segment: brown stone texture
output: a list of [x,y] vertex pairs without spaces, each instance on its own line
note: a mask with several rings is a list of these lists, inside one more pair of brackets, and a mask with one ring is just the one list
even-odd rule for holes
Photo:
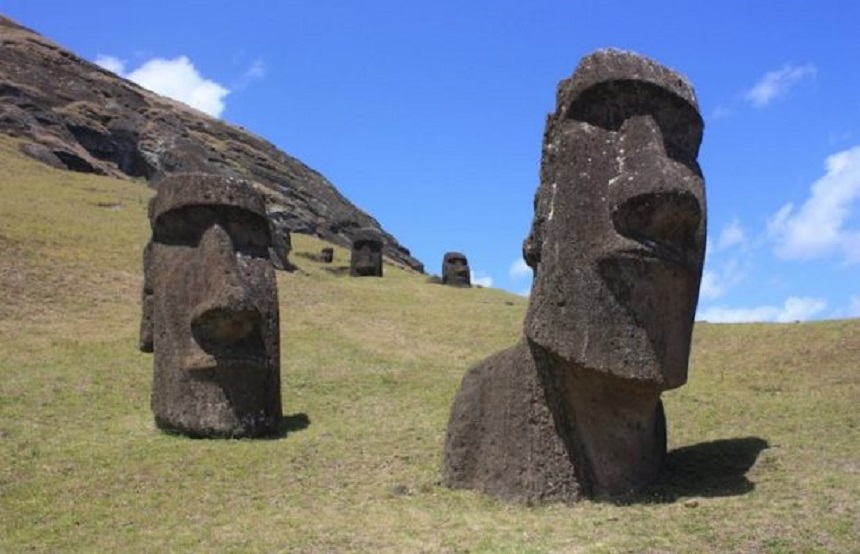
[[282,418],[280,388],[279,319],[275,274],[268,254],[271,242],[263,198],[246,180],[192,173],[174,175],[161,181],[149,208],[152,237],[144,252],[144,292],[141,328],[141,351],[154,351],[154,373],[151,403],[158,428],[197,437],[252,437],[276,433]]
[[357,277],[364,277],[368,276],[383,277],[383,272],[382,256],[383,250],[383,240],[381,235],[376,229],[370,228],[358,229],[354,234],[354,237],[351,254],[350,275]]
[[325,247],[321,249],[319,257],[320,262],[329,264],[333,262],[334,252],[333,248],[329,247]]
[[[533,226],[523,246],[523,255],[535,274],[522,340],[514,349],[487,359],[468,371],[454,404],[446,441],[443,472],[449,486],[477,489],[501,498],[524,502],[575,501],[582,497],[621,498],[637,492],[657,477],[666,454],[666,425],[659,393],[686,383],[691,335],[704,257],[706,221],[704,181],[696,159],[704,127],[692,88],[682,76],[643,56],[615,50],[601,50],[583,58],[572,77],[558,84],[556,111],[548,117],[543,146],[540,187],[536,193]],[[539,417],[522,418],[524,404],[533,413],[548,413],[553,423],[544,425]],[[567,466],[546,453],[562,447]],[[541,476],[527,487],[523,476]],[[530,442],[517,436],[528,431]]]
[[247,179],[259,184],[270,214],[287,213],[291,217],[278,225],[278,230],[316,235],[336,245],[350,247],[355,229],[373,226],[383,234],[386,256],[419,272],[423,266],[395,238],[383,230],[378,221],[352,204],[323,175],[253,133],[145,89],[82,58],[0,14],[0,133],[31,141],[22,147],[25,153],[51,166],[124,178],[143,178],[151,184],[164,175],[182,172],[204,172]]
[[471,287],[470,277],[471,278],[467,257],[463,254],[458,252],[448,252],[443,255],[442,274],[442,284],[460,287]]

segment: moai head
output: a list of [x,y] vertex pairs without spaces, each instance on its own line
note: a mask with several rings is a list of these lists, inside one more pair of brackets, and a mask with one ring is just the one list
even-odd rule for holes
[[470,270],[466,256],[458,252],[448,252],[443,256],[442,279],[442,283],[453,286],[470,287]]
[[323,263],[333,263],[333,258],[334,252],[332,247],[325,247],[321,249],[320,256],[320,261]]
[[706,222],[704,181],[697,159],[704,126],[692,87],[682,76],[646,58],[630,53],[610,50],[597,52],[582,59],[573,76],[558,85],[556,111],[547,119],[541,168],[541,184],[535,197],[535,213],[531,232],[524,244],[524,258],[536,272],[524,329],[531,342],[553,355],[584,368],[662,390],[682,385],[686,380],[690,341],[704,257]]
[[382,256],[383,242],[381,234],[378,230],[371,228],[361,228],[354,231],[352,250],[350,272],[350,276],[372,276],[383,277],[382,260]]
[[277,430],[281,417],[279,358],[279,320],[275,274],[269,257],[270,235],[262,197],[245,181],[212,175],[188,173],[174,175],[163,180],[149,206],[152,237],[144,252],[144,288],[141,351],[154,351],[154,372],[152,406],[157,426],[165,430],[206,437],[233,437],[266,435]]

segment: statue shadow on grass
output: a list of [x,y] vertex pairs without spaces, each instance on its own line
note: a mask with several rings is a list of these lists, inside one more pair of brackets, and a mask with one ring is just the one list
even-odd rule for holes
[[755,486],[745,475],[755,463],[761,452],[769,447],[768,442],[760,437],[743,437],[705,442],[672,450],[668,453],[664,470],[656,483],[644,491],[634,500],[640,502],[671,503],[686,497],[712,497],[735,496],[746,494],[754,490]]
[[311,426],[311,418],[308,417],[309,414],[301,413],[282,416],[277,433],[273,438],[282,438],[297,431],[302,431]]
[[275,440],[284,438],[292,433],[303,430],[310,426],[311,421],[307,414],[303,413],[296,413],[282,416],[275,433],[268,436],[260,437],[256,440],[265,439]]

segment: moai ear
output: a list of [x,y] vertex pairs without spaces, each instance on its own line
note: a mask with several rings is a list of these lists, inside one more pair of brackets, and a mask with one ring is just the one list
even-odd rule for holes
[[152,242],[149,240],[143,251],[143,285],[141,299],[141,304],[142,312],[140,325],[139,348],[142,352],[152,353],[154,348],[153,339],[153,307],[154,301],[151,274]]

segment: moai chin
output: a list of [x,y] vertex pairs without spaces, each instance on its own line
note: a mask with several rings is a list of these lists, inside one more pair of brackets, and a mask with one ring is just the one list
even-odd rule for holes
[[556,111],[547,120],[533,225],[522,252],[535,274],[521,342],[486,359],[467,372],[453,406],[445,445],[443,479],[451,487],[476,489],[506,500],[532,503],[629,496],[655,480],[666,455],[666,427],[660,393],[686,383],[690,343],[704,257],[706,220],[704,180],[696,159],[704,127],[692,87],[681,75],[634,53],[606,50],[583,57],[572,77],[558,84]]
[[448,252],[443,256],[442,279],[442,284],[463,287],[471,287],[470,276],[470,270],[466,256],[458,252]]
[[373,228],[361,228],[354,231],[353,238],[350,269],[350,275],[359,277],[366,276],[383,277],[382,257],[383,243],[381,232]]
[[189,173],[173,175],[161,181],[148,209],[152,235],[144,251],[144,282],[140,348],[145,352],[154,352],[154,374],[151,404],[158,428],[197,437],[251,437],[276,433],[282,417],[280,388],[279,319],[275,275],[269,256],[271,241],[263,200],[248,182],[219,176]]

